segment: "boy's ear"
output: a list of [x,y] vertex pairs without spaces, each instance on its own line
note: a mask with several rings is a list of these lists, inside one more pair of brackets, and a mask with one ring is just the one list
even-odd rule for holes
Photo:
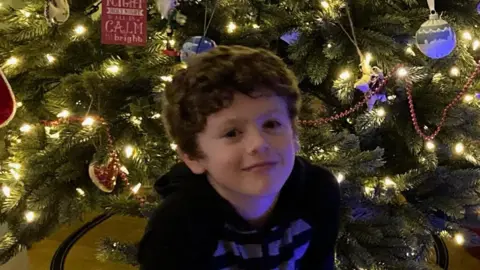
[[189,155],[183,152],[179,149],[177,147],[177,152],[180,158],[194,174],[203,174],[206,170],[206,169],[203,165],[200,160],[196,159],[192,159]]

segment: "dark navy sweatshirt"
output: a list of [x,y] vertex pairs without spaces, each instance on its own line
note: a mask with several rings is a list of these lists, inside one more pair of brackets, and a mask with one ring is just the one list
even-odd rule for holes
[[338,183],[333,175],[325,169],[311,164],[304,159],[297,157],[292,173],[281,190],[278,200],[266,224],[260,229],[253,227],[236,213],[235,209],[212,188],[205,175],[194,175],[183,162],[176,165],[156,183],[155,188],[164,199],[149,221],[145,234],[139,245],[139,262],[142,270],[174,270],[178,269],[239,270],[304,270],[317,269],[327,270],[334,269],[334,250],[339,227],[340,192]]

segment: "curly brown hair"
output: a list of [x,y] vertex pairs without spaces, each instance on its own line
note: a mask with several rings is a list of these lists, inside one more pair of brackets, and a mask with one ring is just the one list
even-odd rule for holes
[[281,59],[270,51],[263,49],[254,49],[242,46],[220,46],[207,52],[197,55],[190,61],[187,69],[180,70],[175,74],[171,83],[167,85],[164,94],[162,108],[163,108],[162,119],[169,137],[176,143],[179,149],[193,159],[204,157],[197,144],[197,134],[203,131],[206,125],[208,116],[230,106],[233,101],[235,93],[241,93],[253,98],[263,95],[277,95],[285,100],[294,131],[297,132],[296,121],[301,102],[297,79],[293,73]]

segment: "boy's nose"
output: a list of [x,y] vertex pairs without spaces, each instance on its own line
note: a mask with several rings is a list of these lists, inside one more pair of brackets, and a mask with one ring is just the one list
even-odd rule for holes
[[269,150],[270,147],[265,134],[258,130],[253,130],[249,135],[249,140],[248,138],[247,145],[248,153],[252,155],[260,153],[263,153]]

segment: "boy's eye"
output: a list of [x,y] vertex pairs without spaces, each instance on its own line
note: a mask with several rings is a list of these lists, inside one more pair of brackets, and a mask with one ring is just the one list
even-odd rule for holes
[[238,130],[234,129],[229,131],[224,135],[224,137],[229,138],[233,138],[239,135],[237,134],[239,133]]
[[275,120],[269,120],[271,121],[267,121],[264,126],[267,128],[272,129],[274,129],[280,127],[282,124],[279,122]]

